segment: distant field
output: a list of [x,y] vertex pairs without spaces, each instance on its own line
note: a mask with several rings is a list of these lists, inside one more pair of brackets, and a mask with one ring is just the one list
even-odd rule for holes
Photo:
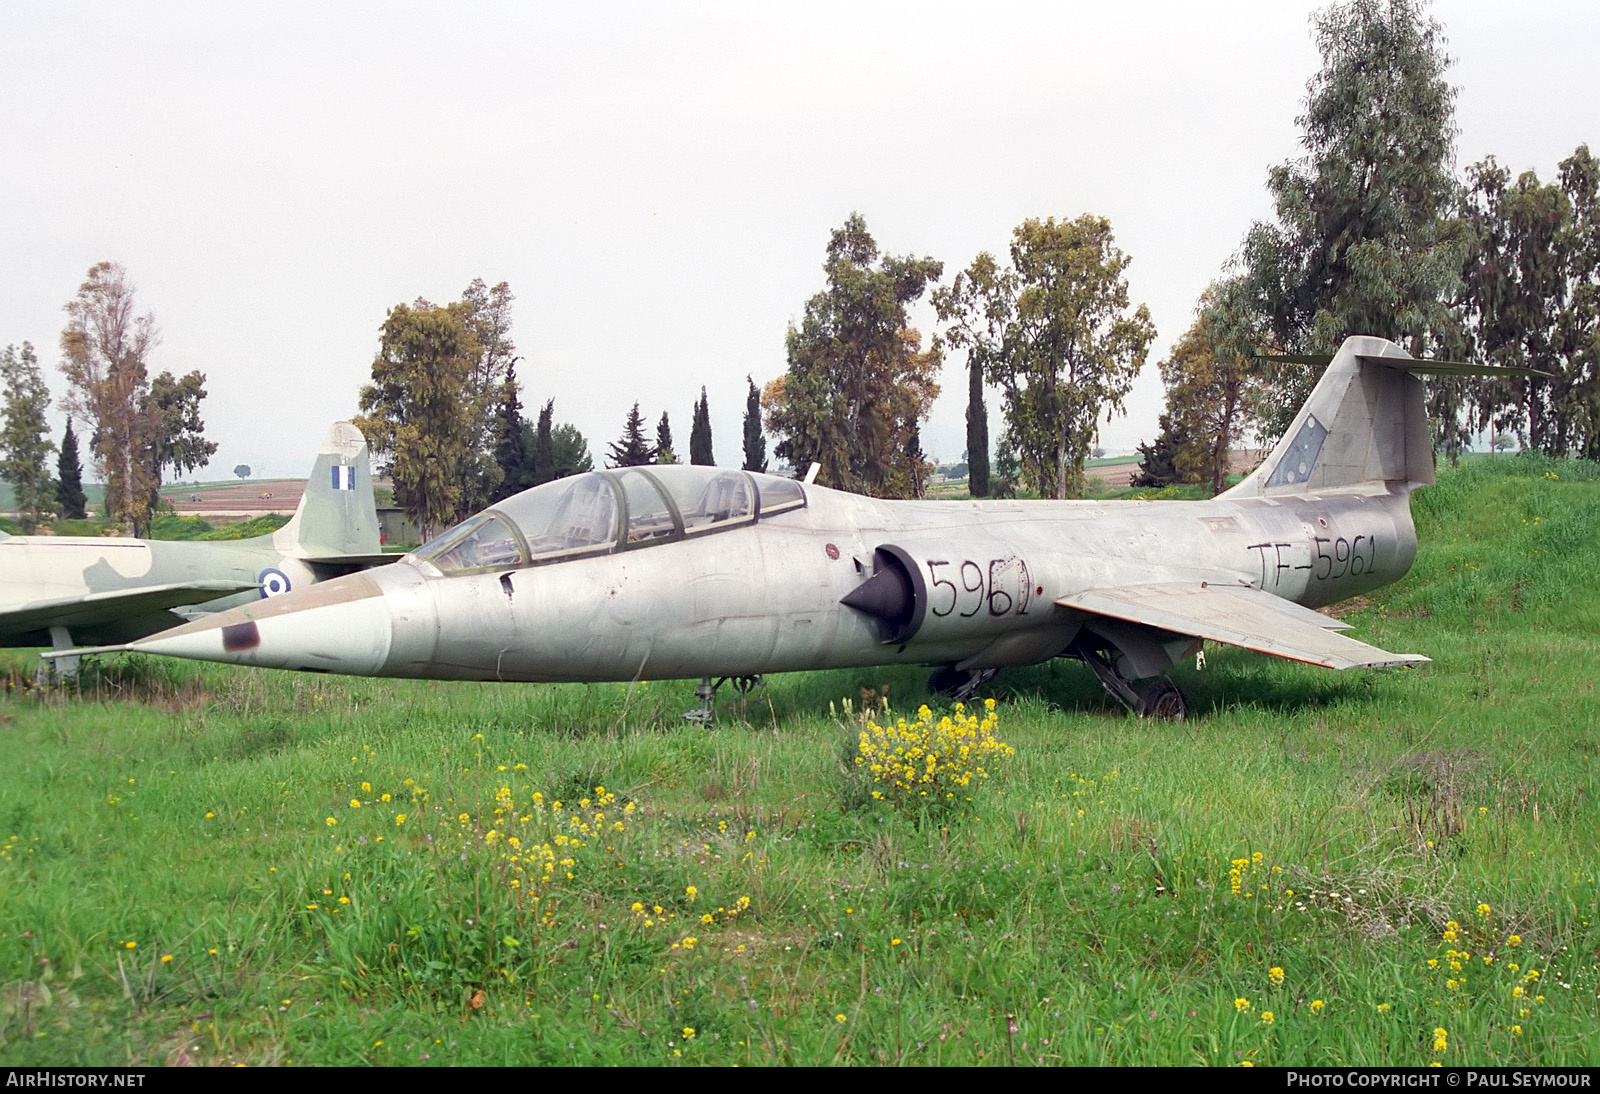
[[180,513],[233,512],[293,512],[304,492],[306,479],[237,480],[191,485],[164,486],[159,493]]
[[949,809],[879,803],[855,757],[863,703],[915,720],[926,673],[903,668],[775,676],[740,709],[724,692],[715,729],[685,724],[691,684],[501,686],[352,680],[130,658],[99,662],[76,694],[35,697],[22,686],[31,658],[18,652],[0,719],[0,1058],[7,1064],[958,1064],[1459,1065],[1590,1064],[1600,1057],[1600,814],[1600,591],[1600,466],[1509,457],[1468,461],[1414,500],[1422,548],[1410,577],[1346,610],[1357,638],[1435,659],[1416,671],[1334,673],[1220,647],[1173,672],[1197,712],[1188,723],[1143,723],[1110,704],[1087,670],[1066,662],[1004,673],[993,686],[997,736],[1016,749]]

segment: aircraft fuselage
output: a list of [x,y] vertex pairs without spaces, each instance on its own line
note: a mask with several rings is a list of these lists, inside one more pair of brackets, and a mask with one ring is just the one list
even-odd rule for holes
[[[292,622],[269,601],[251,609],[261,628],[233,634],[233,660],[267,666],[414,678],[525,681],[594,681],[752,675],[793,670],[899,663],[945,664],[977,669],[1040,661],[1064,652],[1084,622],[1084,615],[1055,602],[1083,590],[1170,580],[1254,588],[1311,608],[1367,592],[1402,577],[1415,558],[1416,542],[1406,491],[1366,487],[1318,495],[1193,502],[881,501],[812,486],[805,507],[716,535],[525,568],[449,575],[418,559],[321,585],[294,598]],[[900,637],[882,620],[840,602],[883,565],[886,546],[907,571],[922,609],[913,633]]]

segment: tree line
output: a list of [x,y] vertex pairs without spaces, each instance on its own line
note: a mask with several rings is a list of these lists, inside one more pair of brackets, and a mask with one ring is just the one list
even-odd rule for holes
[[[391,308],[381,329],[379,351],[371,366],[372,381],[359,391],[360,414],[354,421],[367,437],[381,471],[390,475],[396,500],[428,538],[466,516],[522,490],[594,469],[588,441],[574,425],[554,421],[554,399],[547,399],[533,422],[524,417],[511,317],[512,292],[506,281],[489,288],[480,278],[468,286],[459,301],[440,306],[423,299]],[[651,438],[638,402],[628,412],[621,437],[608,448],[611,467],[678,462],[668,413],[663,412]],[[692,463],[713,464],[709,401],[704,387],[693,409],[688,455]],[[766,471],[765,446],[752,382],[746,425],[746,468]]]
[[[1548,380],[1451,378],[1429,384],[1429,407],[1439,448],[1453,458],[1472,433],[1491,427],[1549,454],[1600,457],[1600,165],[1581,144],[1547,182],[1528,170],[1515,178],[1491,157],[1453,174],[1456,90],[1448,81],[1444,31],[1417,0],[1344,0],[1317,14],[1312,27],[1323,65],[1308,83],[1300,124],[1302,155],[1268,170],[1274,216],[1251,226],[1219,278],[1201,293],[1193,322],[1159,364],[1167,395],[1156,440],[1142,446],[1141,483],[1202,482],[1223,489],[1230,451],[1250,441],[1265,447],[1284,431],[1318,377],[1316,369],[1269,360],[1270,355],[1331,353],[1351,333],[1385,336],[1417,355],[1541,368]],[[1045,498],[1079,496],[1101,416],[1120,411],[1156,335],[1147,307],[1130,302],[1125,255],[1103,216],[1029,218],[1015,228],[1003,257],[984,251],[943,285],[944,263],[929,256],[883,254],[859,213],[829,235],[822,266],[824,283],[785,334],[786,370],[760,386],[747,375],[743,467],[765,472],[769,453],[796,474],[816,463],[823,484],[880,497],[922,496],[932,469],[920,443],[948,354],[965,356],[968,487],[975,498],[1027,490]],[[356,420],[406,510],[429,535],[510,494],[594,466],[587,439],[545,400],[532,422],[524,418],[508,286],[478,280],[448,305],[421,299],[389,309]],[[108,483],[107,509],[134,531],[147,527],[163,472],[193,470],[214,452],[199,417],[204,375],[148,377],[147,358],[158,337],[152,316],[139,313],[122,267],[99,263],[71,302],[61,342],[69,410],[91,426],[91,450]],[[42,430],[46,395],[30,345],[4,355],[6,406],[0,472],[16,484],[25,521],[42,519],[58,501],[40,462],[54,447]],[[667,412],[652,430],[636,402],[606,454],[612,467],[679,461]],[[708,394],[703,386],[692,410],[688,460],[713,463]],[[926,346],[908,311],[927,297],[939,324]],[[1001,429],[991,439],[988,396],[1000,394]]]
[[[1320,376],[1315,368],[1272,361],[1273,354],[1330,354],[1352,333],[1384,336],[1417,355],[1544,369],[1549,380],[1451,378],[1429,383],[1429,407],[1439,448],[1453,458],[1472,433],[1491,427],[1549,454],[1600,457],[1600,166],[1581,144],[1547,183],[1528,170],[1515,179],[1491,157],[1455,176],[1455,99],[1443,29],[1418,0],[1344,0],[1316,14],[1312,32],[1323,62],[1309,82],[1300,118],[1302,155],[1267,172],[1274,216],[1251,226],[1218,279],[1201,293],[1194,320],[1160,364],[1167,399],[1156,440],[1143,446],[1142,483],[1199,482],[1223,490],[1231,452],[1249,442],[1265,447],[1282,434]],[[1015,228],[1003,258],[985,251],[943,285],[944,263],[929,256],[882,254],[862,217],[853,213],[827,240],[823,285],[785,335],[786,371],[749,394],[746,466],[765,466],[762,424],[775,436],[773,455],[796,473],[816,463],[826,485],[882,497],[922,496],[931,470],[919,434],[937,397],[946,354],[964,355],[968,382],[966,459],[972,496],[1004,496],[1024,489],[1045,498],[1081,496],[1100,418],[1120,411],[1156,334],[1148,309],[1129,300],[1126,256],[1104,217],[1029,218]],[[665,413],[651,445],[637,405],[609,454],[613,465],[676,459]],[[926,346],[907,315],[926,296],[940,325]],[[990,439],[988,392],[1000,395],[1000,434]],[[752,429],[763,458],[749,457]]]

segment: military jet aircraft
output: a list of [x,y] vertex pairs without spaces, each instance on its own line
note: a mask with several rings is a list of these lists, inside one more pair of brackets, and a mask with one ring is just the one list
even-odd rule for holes
[[177,626],[199,613],[219,611],[393,559],[381,553],[365,438],[351,423],[337,422],[325,434],[301,503],[289,524],[267,535],[239,541],[172,542],[122,538],[0,535],[0,646],[53,646],[50,657],[64,674],[76,671],[73,642],[122,643]]
[[1420,374],[1495,371],[1471,366],[1417,361],[1381,338],[1346,340],[1280,444],[1247,479],[1210,502],[884,501],[782,478],[699,466],[628,468],[563,479],[516,495],[467,520],[390,566],[245,606],[130,644],[133,650],[250,665],[373,676],[504,681],[619,681],[700,677],[706,715],[717,677],[739,680],[779,671],[905,663],[932,664],[936,689],[961,695],[1001,668],[1063,656],[1082,659],[1115,697],[1140,714],[1182,718],[1187,701],[1161,674],[1209,640],[1336,669],[1417,664],[1426,656],[1390,653],[1340,633],[1348,626],[1314,609],[1386,586],[1408,572],[1417,548],[1408,495],[1435,478]]

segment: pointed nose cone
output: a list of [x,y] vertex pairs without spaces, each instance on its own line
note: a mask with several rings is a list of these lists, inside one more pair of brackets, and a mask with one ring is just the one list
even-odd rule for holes
[[354,574],[198,620],[133,643],[130,648],[139,652],[246,665],[358,675],[377,675],[388,658],[393,637],[392,613],[380,587],[366,574]]

